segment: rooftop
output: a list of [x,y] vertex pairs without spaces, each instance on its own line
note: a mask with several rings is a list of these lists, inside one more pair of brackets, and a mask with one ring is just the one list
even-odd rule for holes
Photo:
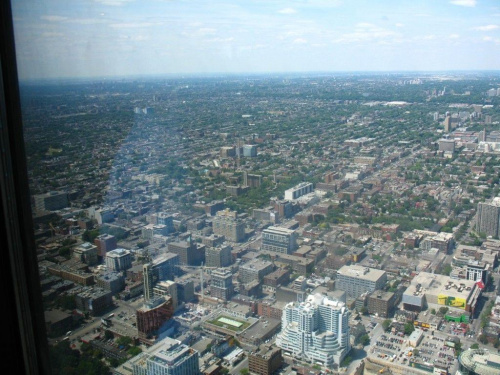
[[365,267],[357,265],[352,265],[348,266],[346,265],[341,268],[337,271],[337,275],[343,275],[351,277],[354,277],[366,280],[372,281],[376,281],[380,279],[386,272],[382,270]]

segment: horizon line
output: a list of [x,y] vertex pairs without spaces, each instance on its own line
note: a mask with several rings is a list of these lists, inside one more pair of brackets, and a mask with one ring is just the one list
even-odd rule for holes
[[87,81],[110,80],[121,80],[161,78],[210,78],[225,77],[229,76],[233,77],[238,76],[242,77],[249,76],[261,76],[312,75],[369,75],[391,75],[414,74],[430,75],[435,74],[461,74],[468,75],[481,73],[500,74],[500,69],[490,70],[492,69],[478,69],[476,70],[469,69],[465,70],[373,70],[365,70],[349,71],[345,70],[331,71],[301,71],[279,72],[215,72],[205,73],[201,72],[185,73],[153,73],[121,75],[89,76],[73,76],[34,78],[18,78],[19,83],[33,83],[71,81]]

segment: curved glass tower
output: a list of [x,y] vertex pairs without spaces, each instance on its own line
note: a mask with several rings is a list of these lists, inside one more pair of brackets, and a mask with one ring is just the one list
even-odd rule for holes
[[340,363],[350,350],[348,321],[349,317],[349,311],[343,302],[332,300],[320,294],[308,296],[305,301],[300,303],[296,302],[287,304],[282,314],[282,329],[277,338],[276,343],[284,352],[296,358],[300,358],[325,367],[330,368]]

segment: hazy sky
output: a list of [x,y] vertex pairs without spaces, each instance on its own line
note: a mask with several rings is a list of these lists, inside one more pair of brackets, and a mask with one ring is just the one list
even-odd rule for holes
[[198,0],[13,0],[13,7],[20,78],[91,77],[179,73],[296,72],[319,71],[389,71],[500,70],[500,0],[255,0]]

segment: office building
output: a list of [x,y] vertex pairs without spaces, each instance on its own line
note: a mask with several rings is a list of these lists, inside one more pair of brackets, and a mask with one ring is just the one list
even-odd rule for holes
[[110,272],[96,278],[96,282],[97,286],[107,291],[109,291],[114,295],[120,292],[124,289],[125,285],[125,278],[122,273],[114,272]]
[[313,190],[313,183],[303,182],[289,189],[285,190],[285,193],[284,198],[287,200],[294,200],[304,195],[312,192]]
[[263,179],[264,178],[260,175],[248,174],[248,172],[244,170],[243,175],[243,186],[248,187],[253,187],[257,188],[261,186]]
[[171,298],[174,311],[178,308],[179,304],[178,294],[178,290],[176,282],[169,280],[164,280],[166,281],[161,281],[156,284],[153,288],[153,298],[162,297]]
[[273,271],[273,265],[271,262],[256,258],[243,265],[239,269],[239,278],[242,284],[248,284],[254,281],[261,282],[265,276]]
[[218,268],[230,266],[232,263],[231,246],[225,245],[214,247],[210,247],[206,248],[205,255],[206,266],[209,267],[218,267]]
[[141,233],[142,238],[148,240],[152,240],[155,235],[160,235],[165,236],[169,233],[168,228],[166,225],[160,224],[147,224],[142,228]]
[[167,296],[159,296],[145,302],[143,306],[136,311],[136,322],[139,338],[142,341],[149,341],[156,337],[160,336],[167,329],[167,323],[172,317],[174,313],[173,303],[171,298]]
[[392,292],[385,292],[377,290],[373,292],[368,296],[367,303],[368,312],[379,317],[387,318],[391,315],[395,307],[396,302],[397,298],[396,294]]
[[224,209],[225,203],[222,201],[213,201],[211,202],[206,204],[205,207],[205,212],[207,216],[215,216],[217,212]]
[[68,198],[68,193],[64,192],[53,191],[45,194],[36,195],[34,196],[35,206],[36,211],[50,211],[59,210],[68,207],[69,203]]
[[211,274],[211,285],[210,289],[211,297],[219,299],[225,301],[229,300],[232,296],[233,292],[232,273],[229,269],[219,268],[220,269],[213,270]]
[[227,210],[218,211],[213,221],[213,230],[214,234],[218,235],[223,236],[229,241],[236,242],[240,242],[244,240],[245,236],[245,225],[241,220],[237,218],[236,212],[231,211]]
[[481,290],[476,281],[463,279],[458,280],[453,279],[449,276],[434,274],[425,272],[421,272],[413,278],[410,285],[403,294],[402,299],[404,309],[410,311],[421,311],[428,307],[429,304],[446,306],[451,309],[462,310],[470,313],[474,312]]
[[175,282],[170,280],[162,281],[158,282],[153,288],[153,293],[154,297],[168,297],[172,299],[172,303],[174,310],[178,310],[178,309],[183,307],[185,303],[194,300],[194,286],[193,281],[189,280],[185,280],[177,278]]
[[297,235],[296,231],[290,229],[272,226],[262,231],[262,250],[285,254],[290,254],[297,249]]
[[220,150],[219,154],[221,158],[232,157],[236,156],[236,147],[234,146],[224,146],[220,148]]
[[192,241],[191,237],[186,241],[180,241],[168,243],[167,248],[170,253],[178,254],[179,258],[180,265],[199,265],[205,261],[205,245],[198,244]]
[[286,200],[277,200],[275,201],[274,202],[274,209],[278,212],[279,218],[288,218],[292,217],[293,213],[293,207],[292,203]]
[[76,246],[73,250],[73,257],[86,264],[90,266],[96,265],[98,261],[97,250],[97,246],[94,245],[88,242],[86,242]]
[[447,112],[446,116],[443,122],[444,131],[448,133],[453,129],[452,126],[452,121],[451,117],[448,112]]
[[121,248],[110,251],[106,255],[105,262],[108,270],[113,271],[123,271],[129,269],[132,265],[132,255],[130,251]]
[[99,225],[113,221],[115,216],[114,215],[113,211],[109,208],[102,208],[90,207],[87,211],[90,219],[95,219]]
[[282,349],[283,353],[297,359],[307,360],[327,368],[331,368],[335,365],[339,365],[351,349],[349,337],[349,311],[343,302],[332,300],[320,294],[308,296],[304,302],[290,302],[285,306],[282,317],[282,328],[276,339],[276,345]]
[[89,313],[93,316],[98,316],[102,314],[106,311],[113,305],[112,294],[110,291],[99,288],[89,287],[85,287],[82,291],[75,295],[75,303],[77,309],[84,313]]
[[246,157],[256,157],[257,155],[257,146],[255,145],[243,145],[243,156]]
[[166,337],[146,351],[139,354],[117,369],[120,374],[120,368],[131,369],[133,375],[199,375],[200,371],[199,364],[199,356],[197,351],[193,349],[177,340]]
[[476,230],[477,232],[484,233],[488,236],[499,238],[500,210],[500,197],[496,197],[490,202],[482,202],[478,203],[477,213]]
[[106,256],[107,252],[114,250],[117,248],[117,241],[115,236],[107,234],[103,234],[98,236],[94,239],[94,243],[97,247],[98,253],[98,257],[103,258]]
[[194,284],[192,280],[177,279],[176,281],[177,287],[177,293],[179,304],[192,301],[192,299],[193,301],[195,296],[194,291]]
[[176,267],[179,267],[179,258],[178,254],[166,253],[161,256],[148,263],[143,266],[144,299],[147,301],[153,297],[153,289],[156,284],[161,281],[172,280],[177,273]]
[[387,275],[385,271],[380,270],[356,265],[352,265],[348,266],[344,266],[337,271],[336,289],[345,291],[348,297],[356,298],[368,291],[369,292],[382,289],[385,285],[387,281]]
[[255,351],[251,352],[248,356],[248,364],[250,373],[260,375],[271,375],[275,373],[282,366],[283,362],[282,351],[280,348],[266,345],[262,345]]
[[455,152],[455,141],[452,139],[441,139],[438,141],[439,147],[439,151],[442,151]]

